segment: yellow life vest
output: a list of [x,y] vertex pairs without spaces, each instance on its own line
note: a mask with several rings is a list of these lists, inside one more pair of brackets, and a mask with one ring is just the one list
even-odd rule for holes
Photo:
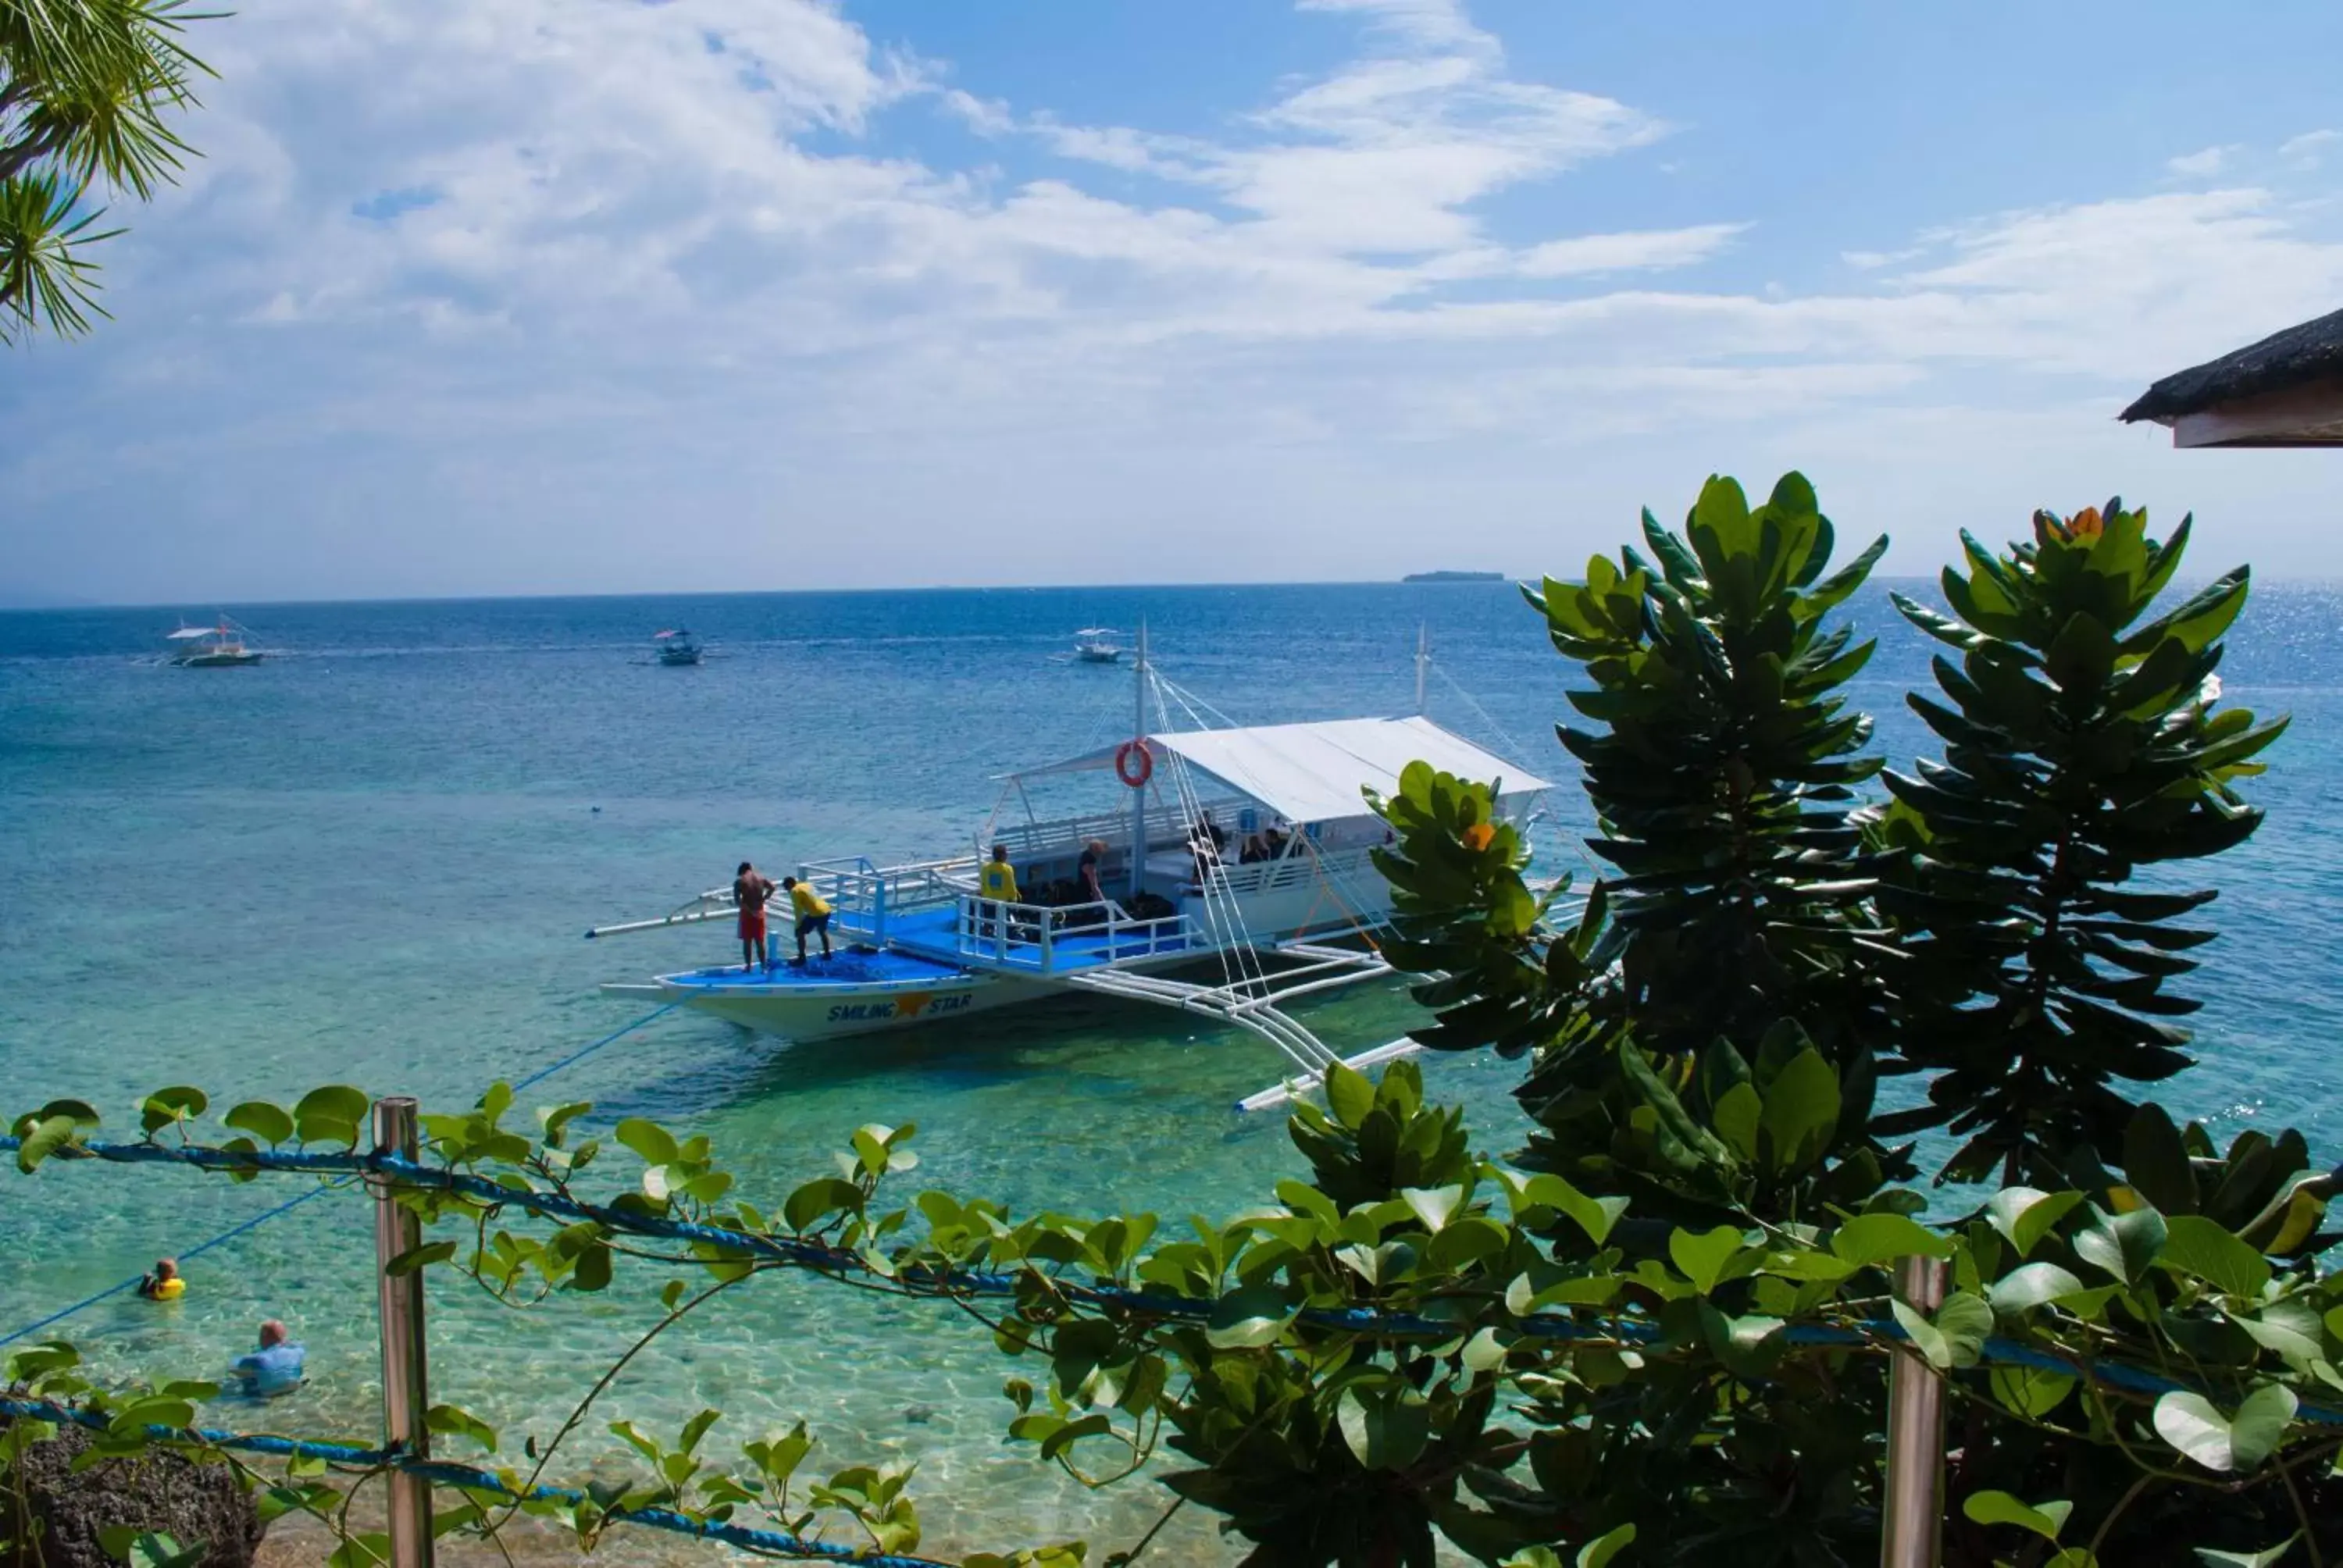
[[151,1299],[158,1301],[172,1301],[179,1299],[186,1292],[186,1283],[184,1277],[175,1277],[166,1280],[156,1281],[148,1293]]
[[1013,869],[1006,861],[989,861],[982,869],[981,885],[985,898],[1003,901],[1013,902],[1019,900],[1021,894]]

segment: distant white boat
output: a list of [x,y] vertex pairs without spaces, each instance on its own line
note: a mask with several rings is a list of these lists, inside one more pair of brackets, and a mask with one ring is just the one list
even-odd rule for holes
[[231,668],[256,664],[267,656],[265,651],[248,646],[246,629],[222,617],[216,625],[208,627],[182,626],[166,636],[174,647],[167,662],[178,668]]
[[1126,650],[1113,639],[1119,635],[1112,628],[1088,628],[1076,631],[1073,656],[1076,662],[1111,664],[1121,661]]
[[703,662],[704,649],[688,629],[676,628],[659,631],[654,637],[659,664],[670,667],[695,666]]

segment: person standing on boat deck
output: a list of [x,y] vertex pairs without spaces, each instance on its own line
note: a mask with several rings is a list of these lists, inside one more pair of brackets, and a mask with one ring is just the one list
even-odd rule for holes
[[809,885],[791,877],[784,877],[781,887],[789,892],[796,916],[794,929],[797,949],[797,964],[807,962],[807,938],[809,932],[820,932],[824,959],[833,957],[829,927],[832,912],[830,905],[820,897]]
[[[1021,894],[1014,869],[1010,862],[1006,844],[997,843],[992,847],[991,859],[982,868],[980,879],[981,898],[1002,904],[1012,904],[1021,901]],[[983,934],[991,935],[991,923],[988,921],[981,927]]]
[[733,888],[738,913],[738,932],[744,954],[744,972],[756,970],[765,965],[766,903],[776,890],[775,883],[757,871],[750,861],[740,862]]
[[1100,869],[1107,846],[1104,840],[1093,839],[1087,841],[1078,861],[1078,879],[1088,901],[1102,905],[1108,901],[1101,884]]

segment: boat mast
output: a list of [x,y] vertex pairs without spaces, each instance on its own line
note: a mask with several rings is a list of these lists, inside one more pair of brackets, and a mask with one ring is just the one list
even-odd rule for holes
[[1418,716],[1427,716],[1427,702],[1426,679],[1430,660],[1428,636],[1428,624],[1420,622],[1418,643],[1415,657],[1415,711]]
[[[1147,790],[1144,784],[1131,791],[1133,800],[1128,891],[1134,900],[1143,891],[1143,880],[1148,848],[1146,825]],[[1147,624],[1142,616],[1138,628],[1134,664],[1134,720],[1133,741],[1143,749],[1146,745],[1146,693],[1148,674]]]

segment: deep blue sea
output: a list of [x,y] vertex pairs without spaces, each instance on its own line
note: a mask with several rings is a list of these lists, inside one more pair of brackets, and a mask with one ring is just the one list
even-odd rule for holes
[[[1128,731],[1129,673],[1062,661],[1073,628],[1148,622],[1163,671],[1242,723],[1407,711],[1418,624],[1435,647],[1432,716],[1554,781],[1544,858],[1568,868],[1588,816],[1551,732],[1569,672],[1506,586],[1346,586],[830,594],[224,607],[284,655],[255,668],[188,672],[152,663],[176,609],[0,613],[0,1108],[11,1116],[59,1094],[97,1102],[119,1131],[153,1087],[200,1084],[219,1106],[340,1081],[454,1109],[628,1022],[644,1005],[600,998],[595,985],[725,957],[720,926],[588,943],[587,925],[661,913],[750,857],[769,868],[835,853],[917,857],[969,849],[1011,768],[1084,749]],[[1261,1041],[1139,1005],[1085,1000],[840,1046],[794,1049],[690,1015],[670,1015],[544,1084],[528,1103],[582,1100],[706,1131],[769,1211],[864,1122],[918,1123],[916,1180],[1030,1208],[1233,1212],[1299,1167],[1277,1117],[1236,1118],[1232,1101],[1276,1080],[1282,1061]],[[703,1404],[732,1412],[711,1442],[736,1444],[801,1415],[831,1461],[914,1457],[932,1547],[999,1550],[1071,1534],[1127,1547],[1162,1500],[1145,1487],[1091,1495],[1003,1441],[1005,1366],[981,1334],[945,1310],[775,1279],[666,1335],[617,1385],[606,1412],[671,1430]],[[2296,716],[2252,796],[2271,816],[2251,845],[2183,878],[2220,888],[2197,1025],[2203,1064],[2161,1091],[2167,1105],[2224,1124],[2303,1125],[2329,1159],[2343,1137],[2335,935],[2343,909],[2343,598],[2323,587],[2261,588],[2223,669],[2228,701]],[[288,1318],[309,1346],[313,1385],[271,1420],[314,1432],[371,1432],[377,1391],[367,1210],[340,1196],[312,1203],[192,1262],[188,1300],[167,1309],[117,1297],[60,1324],[112,1373],[202,1374],[244,1346],[259,1317]],[[0,1333],[230,1227],[296,1191],[166,1171],[55,1168],[0,1185]],[[435,1393],[540,1435],[653,1313],[660,1272],[625,1267],[608,1295],[518,1315],[443,1283],[433,1296]],[[1898,764],[1934,751],[1900,698],[1926,678],[1930,647],[1869,591],[1852,608],[1882,648],[1855,691]],[[1487,1148],[1515,1140],[1514,1066],[1484,1056],[1431,1062],[1434,1092],[1467,1102]],[[1305,1014],[1329,1040],[1352,1049],[1392,1038],[1413,1015],[1389,991],[1328,1001]],[[684,623],[718,654],[697,669],[647,664],[649,634]],[[608,1462],[597,1436],[563,1473]]]

